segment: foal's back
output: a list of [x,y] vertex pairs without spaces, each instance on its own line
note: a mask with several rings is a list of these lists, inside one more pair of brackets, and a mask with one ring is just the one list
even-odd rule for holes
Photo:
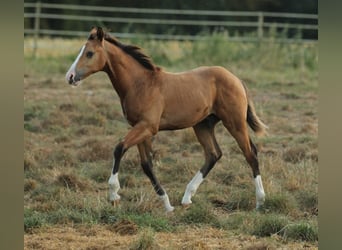
[[[165,105],[161,120],[160,129],[179,129],[193,126],[211,114],[217,114],[217,112],[228,105],[238,105],[234,102],[240,102],[241,98],[246,99],[245,91],[239,79],[223,67],[215,66],[210,67],[204,66],[192,70],[179,73],[160,72],[159,78],[161,86],[160,90],[163,97]],[[243,101],[243,104],[248,104]]]
[[[187,90],[196,91],[196,90],[200,91],[205,92],[205,95],[211,94],[212,95],[216,95],[216,90],[219,89],[221,90],[226,89],[232,91],[245,92],[244,88],[240,80],[232,73],[228,70],[220,66],[202,66],[188,71],[177,73],[162,72],[162,83],[164,90],[168,92],[171,91],[176,93],[180,91],[183,92]],[[210,92],[208,93],[208,89]]]

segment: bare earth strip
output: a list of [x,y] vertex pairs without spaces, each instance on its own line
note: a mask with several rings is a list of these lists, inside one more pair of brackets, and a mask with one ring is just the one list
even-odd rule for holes
[[[154,249],[251,249],[319,249],[315,245],[304,242],[292,242],[288,244],[282,242],[276,237],[262,238],[258,238],[254,236],[228,235],[227,231],[206,227],[189,227],[179,232],[172,233],[162,232],[157,232],[153,234]],[[82,226],[77,227],[67,226],[65,227],[59,226],[48,228],[42,228],[34,232],[34,234],[25,234],[24,239],[24,250],[32,249],[37,250],[42,249],[46,250],[63,249],[73,250],[90,249],[128,249],[132,247],[133,243],[139,239],[140,234],[130,235],[121,235],[110,230],[106,226],[98,225],[94,225],[90,227]]]

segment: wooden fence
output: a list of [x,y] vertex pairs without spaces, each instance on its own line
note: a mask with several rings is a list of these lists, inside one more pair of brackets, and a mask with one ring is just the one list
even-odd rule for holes
[[[124,25],[165,25],[177,27],[182,26],[190,26],[204,29],[207,28],[211,29],[215,28],[220,30],[239,29],[245,28],[253,31],[246,35],[240,36],[229,36],[229,41],[237,41],[254,42],[259,41],[265,38],[264,32],[271,29],[283,29],[301,32],[309,30],[317,37],[318,29],[318,16],[314,14],[282,13],[264,12],[228,11],[192,10],[162,9],[132,8],[96,6],[57,4],[35,2],[37,3],[24,3],[24,19],[30,20],[33,25],[27,25],[25,21],[24,35],[33,35],[36,42],[40,35],[61,36],[86,36],[90,30],[67,30],[45,29],[41,28],[41,20],[46,19],[59,21],[66,20],[75,24],[74,26],[78,27],[77,23],[82,22],[91,22],[95,24],[102,23],[120,23]],[[153,34],[145,34],[144,37],[152,39],[198,40],[206,38],[197,34],[193,35],[183,34]],[[294,38],[281,36],[277,41],[280,42],[314,42],[318,39],[305,39],[301,37]],[[119,38],[132,38],[142,35],[134,31],[132,32],[111,33]],[[75,14],[53,14],[50,10],[61,10],[61,9],[70,11]],[[84,12],[91,13],[103,13],[103,16],[84,15]],[[125,13],[131,17],[123,17],[121,13]],[[198,20],[193,19],[196,16],[201,18]],[[158,18],[152,17],[158,14]],[[219,22],[216,17],[220,17]],[[159,18],[162,14],[163,18]],[[34,43],[35,48],[37,43]]]

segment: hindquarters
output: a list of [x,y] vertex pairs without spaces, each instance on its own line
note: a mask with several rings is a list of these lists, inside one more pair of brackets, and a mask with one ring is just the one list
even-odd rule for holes
[[223,68],[219,67],[215,67],[216,83],[216,98],[214,108],[215,114],[228,126],[233,128],[239,130],[247,124],[248,124],[253,131],[258,135],[263,135],[266,131],[267,127],[260,119],[257,115],[254,106],[252,99],[249,95],[248,90],[244,83],[242,81],[229,71]]

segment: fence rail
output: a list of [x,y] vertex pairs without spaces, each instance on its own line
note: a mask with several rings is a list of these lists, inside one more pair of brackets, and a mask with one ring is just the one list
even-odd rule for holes
[[[106,23],[133,25],[149,25],[187,27],[191,26],[199,30],[204,28],[235,29],[247,29],[252,30],[248,35],[228,37],[230,41],[244,41],[255,42],[265,38],[264,31],[271,28],[301,31],[312,31],[317,38],[318,26],[318,15],[314,14],[283,13],[265,12],[235,11],[190,10],[162,9],[96,6],[57,4],[35,2],[37,3],[24,3],[24,20],[29,20],[34,25],[27,25],[25,21],[24,35],[33,35],[36,42],[40,35],[69,36],[84,36],[88,34],[89,30],[76,30],[79,22]],[[198,40],[206,38],[197,34],[160,34],[151,33],[144,37],[155,39]],[[53,20],[68,21],[72,22],[73,30],[60,30],[45,28],[41,27],[42,20]],[[279,42],[314,42],[318,39],[311,39],[282,37]],[[126,32],[112,33],[119,38],[132,38],[142,35],[134,31]],[[59,10],[66,10],[75,14],[63,14],[51,13],[51,10],[55,12]],[[122,17],[122,12],[127,14],[134,17]],[[91,13],[96,13],[96,17],[90,14],[85,15],[84,12]],[[201,20],[196,20],[199,16]],[[220,18],[225,20],[215,20]]]

